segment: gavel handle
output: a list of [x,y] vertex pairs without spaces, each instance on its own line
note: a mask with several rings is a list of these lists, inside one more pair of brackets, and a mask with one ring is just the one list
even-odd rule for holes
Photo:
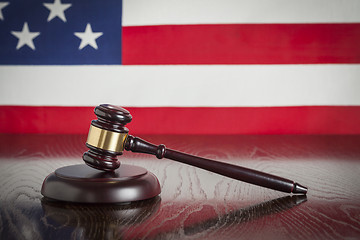
[[129,135],[125,143],[125,150],[139,153],[143,153],[155,155],[158,159],[166,158],[187,164],[207,170],[225,176],[245,182],[271,189],[289,193],[295,193],[306,194],[307,188],[290,180],[263,172],[234,165],[195,156],[166,148],[163,144],[157,146],[140,138]]

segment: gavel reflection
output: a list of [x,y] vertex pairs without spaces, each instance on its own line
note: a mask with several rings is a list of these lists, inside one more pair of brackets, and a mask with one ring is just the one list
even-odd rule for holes
[[[275,199],[246,207],[227,211],[224,213],[218,213],[212,217],[208,218],[208,215],[188,225],[184,223],[183,217],[187,218],[189,214],[176,214],[172,217],[179,220],[174,222],[172,218],[167,218],[173,207],[178,208],[184,205],[166,204],[162,206],[163,210],[160,210],[161,199],[158,197],[143,201],[139,201],[131,204],[119,205],[114,204],[108,205],[101,204],[95,205],[72,203],[66,204],[42,199],[41,203],[44,213],[42,220],[46,225],[57,229],[59,234],[71,231],[72,238],[91,239],[165,239],[174,238],[174,234],[181,232],[187,236],[193,236],[199,233],[205,233],[217,232],[221,229],[233,226],[237,226],[234,235],[238,231],[242,231],[241,225],[267,216],[287,211],[303,203],[307,200],[306,195],[294,195]],[[194,211],[191,209],[199,209],[199,205],[188,205],[185,211]],[[163,227],[157,227],[157,222],[161,222]]]
[[83,159],[87,165],[100,170],[107,171],[113,171],[120,167],[120,163],[116,156],[122,155],[123,150],[154,155],[159,159],[166,158],[194,166],[238,180],[252,184],[284,192],[298,194],[307,194],[307,188],[291,180],[255,170],[199,157],[166,148],[163,144],[157,146],[137,137],[134,137],[128,134],[129,130],[124,126],[133,120],[131,114],[126,110],[117,106],[107,104],[103,104],[96,107],[94,111],[98,119],[91,122],[90,128],[86,145],[90,149],[83,154]]

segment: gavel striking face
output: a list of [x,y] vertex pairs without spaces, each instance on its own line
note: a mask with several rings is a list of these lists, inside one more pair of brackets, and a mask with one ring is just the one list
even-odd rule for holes
[[83,159],[88,166],[105,171],[114,171],[121,165],[116,156],[122,155],[124,149],[128,151],[150,154],[155,155],[158,159],[165,158],[170,159],[191,165],[235,179],[268,188],[284,192],[306,194],[307,188],[290,180],[269,174],[231,164],[220,162],[191,155],[168,149],[162,144],[157,146],[151,143],[145,141],[139,138],[128,135],[129,130],[124,126],[128,123],[132,121],[132,115],[126,110],[120,107],[107,104],[103,104],[96,107],[94,111],[98,119],[91,122],[91,124],[86,145],[90,150],[83,154]]

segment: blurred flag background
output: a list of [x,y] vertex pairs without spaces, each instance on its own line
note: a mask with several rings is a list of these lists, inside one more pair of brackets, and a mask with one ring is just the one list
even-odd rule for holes
[[87,133],[91,119],[96,118],[92,111],[97,104],[106,103],[123,106],[130,111],[134,118],[130,127],[131,133],[144,134],[360,134],[360,0],[305,0],[301,1],[287,0],[181,0],[106,0],[77,1],[67,0],[0,0],[0,133]]

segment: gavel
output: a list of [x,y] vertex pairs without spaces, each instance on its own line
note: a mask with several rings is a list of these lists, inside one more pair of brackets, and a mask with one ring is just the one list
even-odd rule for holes
[[89,132],[86,145],[90,149],[83,154],[83,159],[88,166],[100,170],[108,172],[112,172],[121,166],[117,157],[121,155],[124,150],[135,152],[155,155],[159,159],[165,158],[190,165],[231,178],[263,187],[288,193],[299,194],[307,194],[307,188],[293,181],[277,176],[251,169],[239,166],[195,156],[166,148],[164,144],[156,145],[148,142],[140,138],[129,135],[129,130],[124,126],[133,120],[130,112],[123,108],[108,104],[103,104],[96,107],[94,112],[98,119],[92,121]]

